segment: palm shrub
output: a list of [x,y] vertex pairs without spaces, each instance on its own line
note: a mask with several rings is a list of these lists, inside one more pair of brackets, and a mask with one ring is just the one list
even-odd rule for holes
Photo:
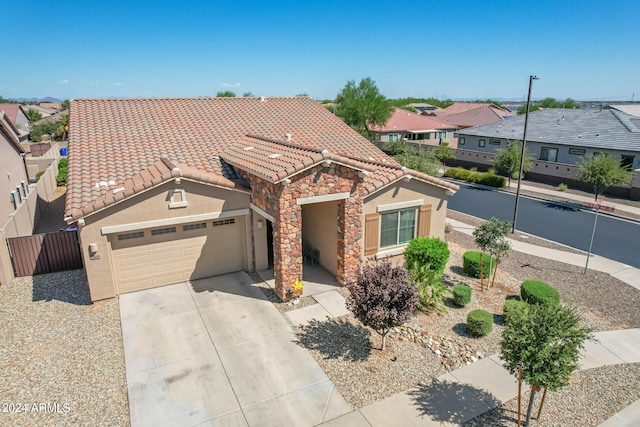
[[471,277],[478,278],[480,277],[480,258],[482,254],[482,265],[483,277],[489,277],[493,269],[489,267],[492,263],[494,268],[495,266],[495,259],[491,264],[491,258],[489,254],[478,252],[480,251],[468,251],[463,254],[463,269],[466,274]]
[[464,284],[458,284],[453,287],[453,300],[456,305],[460,307],[464,307],[466,305],[471,301],[472,293],[472,289],[468,286]]
[[493,315],[485,310],[477,309],[479,310],[474,310],[469,313],[467,319],[467,325],[469,329],[472,334],[478,336],[482,336],[486,335],[492,331],[493,323]]
[[521,285],[521,296],[522,300],[530,304],[557,305],[560,300],[560,296],[557,290],[544,282],[533,280],[524,280]]
[[439,310],[446,313],[446,307],[444,303],[446,295],[449,291],[443,284],[441,278],[442,274],[431,268],[430,264],[421,264],[416,260],[409,270],[410,275],[417,287],[419,294],[419,301],[418,305],[421,310]]
[[403,267],[393,267],[387,259],[376,264],[365,265],[358,274],[355,282],[347,284],[349,295],[346,303],[347,307],[360,322],[376,331],[382,338],[381,351],[385,348],[386,338],[391,328],[402,325],[410,319],[413,312],[417,307],[419,301],[418,288],[409,281],[409,275],[407,269]]
[[430,268],[439,273],[443,273],[448,260],[450,253],[447,242],[437,238],[429,238],[423,237],[421,238],[415,238],[410,241],[404,255],[407,266],[413,266],[416,262],[421,265],[430,265]]

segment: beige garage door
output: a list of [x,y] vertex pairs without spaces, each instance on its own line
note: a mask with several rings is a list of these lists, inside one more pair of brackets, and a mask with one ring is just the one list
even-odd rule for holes
[[111,235],[112,258],[118,293],[124,293],[216,275],[244,269],[245,244],[243,218],[232,218],[141,230]]

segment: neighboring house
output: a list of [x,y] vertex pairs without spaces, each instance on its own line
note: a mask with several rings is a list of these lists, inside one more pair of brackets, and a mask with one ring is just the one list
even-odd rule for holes
[[471,110],[489,105],[490,104],[484,103],[462,102],[454,102],[449,106],[445,108],[431,111],[426,114],[440,117],[462,113]]
[[635,104],[618,104],[608,105],[603,108],[610,109],[620,111],[629,115],[637,117],[640,117],[640,102]]
[[502,120],[508,118],[512,118],[516,114],[491,104],[486,104],[478,107],[457,113],[442,115],[437,115],[438,119],[456,126],[461,129],[477,126]]
[[420,112],[422,114],[426,112],[435,111],[433,110],[438,110],[438,107],[430,104],[424,103],[410,103],[408,105],[414,108]]
[[40,120],[32,124],[36,125],[39,125],[47,123],[52,123],[57,121],[61,119],[62,115],[68,115],[70,110],[66,109],[68,110],[58,111],[56,112],[51,115],[44,117]]
[[41,102],[40,104],[39,102],[39,107],[45,108],[51,110],[59,111],[62,110],[62,103],[58,102]]
[[[536,159],[533,174],[553,182],[564,182],[568,179],[573,179],[579,162],[584,155],[605,153],[620,160],[621,165],[636,171],[634,183],[625,190],[618,190],[618,194],[636,198],[640,198],[640,172],[640,118],[613,109],[593,110],[585,109],[545,109],[530,113],[527,134],[527,151],[533,154]],[[510,140],[522,140],[524,125],[524,114],[514,118],[462,130],[458,132],[458,147],[457,160],[468,163],[491,164],[494,153],[500,148],[504,148]]]
[[399,108],[394,108],[393,112],[387,123],[383,126],[375,127],[371,129],[375,134],[376,141],[384,142],[391,142],[403,139],[404,140],[430,145],[438,145],[445,141],[449,142],[451,146],[455,146],[454,135],[457,127],[434,118],[415,113]]
[[77,222],[91,295],[93,301],[128,292],[241,270],[263,270],[273,265],[276,291],[282,299],[291,299],[295,280],[303,279],[303,245],[319,249],[319,263],[343,284],[353,281],[362,263],[370,259],[400,256],[413,236],[444,236],[447,198],[459,189],[453,184],[402,167],[318,103],[307,97],[245,97],[235,98],[153,99],[80,99],[71,101],[66,221]]
[[60,110],[58,110],[50,108],[46,108],[39,105],[23,105],[22,107],[25,112],[29,110],[29,109],[33,109],[41,114],[43,118],[48,117],[54,114]]
[[18,137],[21,142],[27,140],[30,129],[30,125],[28,117],[26,114],[26,110],[19,104],[5,103],[7,104],[0,104],[0,113],[4,112],[15,127],[18,131]]
[[19,141],[19,134],[18,130],[9,119],[5,113],[0,112],[0,159],[3,159],[0,163],[1,172],[0,187],[1,200],[0,207],[0,228],[4,228],[4,225],[9,218],[20,206],[26,199],[29,191],[28,186],[29,182],[26,173],[23,157],[25,153]]

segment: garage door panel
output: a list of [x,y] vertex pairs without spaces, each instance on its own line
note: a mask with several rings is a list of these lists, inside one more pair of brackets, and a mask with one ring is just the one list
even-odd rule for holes
[[207,223],[207,228],[183,231],[182,226],[178,226],[176,232],[152,237],[150,230],[145,230],[145,237],[120,242],[113,235],[112,244],[112,255],[118,292],[122,293],[159,286],[242,270],[245,264],[245,243],[243,218],[236,218],[235,223],[213,226],[211,221]]

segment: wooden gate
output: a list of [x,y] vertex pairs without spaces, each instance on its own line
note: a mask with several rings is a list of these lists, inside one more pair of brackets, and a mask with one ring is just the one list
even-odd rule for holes
[[77,269],[83,267],[82,257],[76,231],[40,234],[7,239],[16,277],[36,275],[59,271]]

